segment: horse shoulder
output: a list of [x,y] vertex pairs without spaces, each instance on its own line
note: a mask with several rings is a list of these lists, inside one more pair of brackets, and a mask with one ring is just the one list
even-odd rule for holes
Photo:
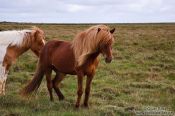
[[15,63],[18,56],[18,48],[13,46],[12,47],[8,47],[4,58],[4,63],[7,64],[12,65],[10,64]]
[[87,65],[86,65],[83,67],[85,71],[86,74],[89,75],[94,75],[97,67],[98,67],[99,60],[96,58],[93,62],[87,61]]

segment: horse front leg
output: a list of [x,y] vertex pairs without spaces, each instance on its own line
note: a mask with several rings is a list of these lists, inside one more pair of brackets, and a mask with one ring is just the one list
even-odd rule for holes
[[5,88],[7,76],[7,74],[3,75],[0,81],[0,95],[5,95]]
[[7,75],[9,71],[9,69],[11,66],[14,60],[15,63],[15,58],[11,58],[10,56],[6,55],[2,64],[2,66],[0,66],[0,80],[1,78],[0,82],[1,80],[0,85],[0,94],[5,95],[5,89],[6,85]]
[[79,108],[82,94],[83,94],[83,78],[84,74],[83,73],[79,73],[77,74],[78,78],[77,76],[78,82],[78,86],[77,95],[78,95],[76,103],[76,108]]
[[87,107],[89,106],[88,103],[90,93],[92,78],[93,80],[93,75],[88,75],[86,81],[85,95],[84,102],[84,106]]
[[0,95],[5,95],[5,91],[6,83],[6,79],[4,80],[0,80]]
[[0,80],[0,95],[3,95],[3,80]]
[[6,82],[6,78],[3,82],[2,87],[2,95],[5,95],[5,90]]
[[5,87],[7,76],[8,71],[6,71],[6,68],[2,66],[1,68],[0,66],[0,95],[5,95]]

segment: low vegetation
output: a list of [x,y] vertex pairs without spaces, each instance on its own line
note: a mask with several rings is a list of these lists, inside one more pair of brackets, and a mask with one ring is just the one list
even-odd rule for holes
[[[22,55],[12,67],[9,73],[7,83],[6,92],[6,96],[0,96],[0,115],[27,116],[35,115],[42,116],[46,116],[51,115],[55,116],[62,115],[67,116],[76,115],[80,116],[97,115],[104,116],[125,115],[134,115],[137,111],[141,111],[147,108],[152,108],[163,109],[166,111],[171,111],[175,112],[175,24],[109,24],[110,27],[114,27],[118,30],[115,33],[115,43],[113,46],[113,52],[114,58],[111,64],[105,64],[103,57],[99,57],[101,61],[92,84],[92,88],[90,100],[90,105],[89,109],[84,108],[76,109],[74,107],[76,96],[77,81],[75,76],[68,76],[61,84],[61,89],[64,94],[66,99],[63,101],[59,101],[55,93],[54,95],[55,101],[50,103],[45,79],[43,81],[37,94],[29,99],[22,98],[19,94],[19,91],[26,85],[29,80],[31,80],[35,70],[37,59],[33,53],[29,51]],[[0,23],[0,30],[6,30],[30,28],[33,25],[35,25],[41,28],[45,31],[47,41],[54,39],[57,39],[71,41],[77,32],[85,29],[92,25],[85,25],[81,24],[77,25],[42,24],[33,24],[10,23]]]

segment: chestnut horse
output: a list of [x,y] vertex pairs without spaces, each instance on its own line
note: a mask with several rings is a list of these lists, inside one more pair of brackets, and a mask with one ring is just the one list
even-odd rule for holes
[[[79,107],[82,94],[83,94],[83,76],[87,76],[85,93],[84,106],[88,108],[88,101],[90,93],[91,82],[93,78],[99,61],[98,62],[98,57],[101,52],[106,58],[105,59],[106,63],[110,63],[112,59],[112,44],[114,40],[113,34],[115,30],[116,29],[109,30],[109,27],[108,27],[104,25],[96,25],[98,26],[93,26],[77,35],[72,42],[70,42],[55,40],[49,41],[44,47],[41,52],[40,57],[36,71],[36,72],[32,81],[22,90],[22,94],[23,96],[27,96],[38,89],[41,83],[44,74],[46,75],[47,85],[48,90],[50,95],[50,100],[53,101],[52,88],[54,89],[57,94],[59,98],[59,100],[63,100],[65,98],[64,97],[59,88],[59,84],[64,78],[66,74],[77,75],[78,83],[77,98],[76,107]],[[52,70],[56,71],[56,75],[54,79],[52,81],[51,76]]]
[[15,62],[17,58],[29,49],[31,49],[39,58],[40,51],[42,47],[43,47],[45,43],[44,39],[45,37],[44,32],[40,29],[36,27],[34,27],[30,30],[23,30],[1,31],[0,34],[0,94],[6,95],[5,94],[5,85],[7,77],[7,74],[11,65]]

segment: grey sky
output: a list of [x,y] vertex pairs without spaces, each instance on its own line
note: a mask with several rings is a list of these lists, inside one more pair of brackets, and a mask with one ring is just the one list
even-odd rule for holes
[[175,22],[175,0],[85,0],[31,0],[0,0],[0,21],[34,22],[38,22],[42,23],[46,22],[55,23],[125,23],[148,22]]

